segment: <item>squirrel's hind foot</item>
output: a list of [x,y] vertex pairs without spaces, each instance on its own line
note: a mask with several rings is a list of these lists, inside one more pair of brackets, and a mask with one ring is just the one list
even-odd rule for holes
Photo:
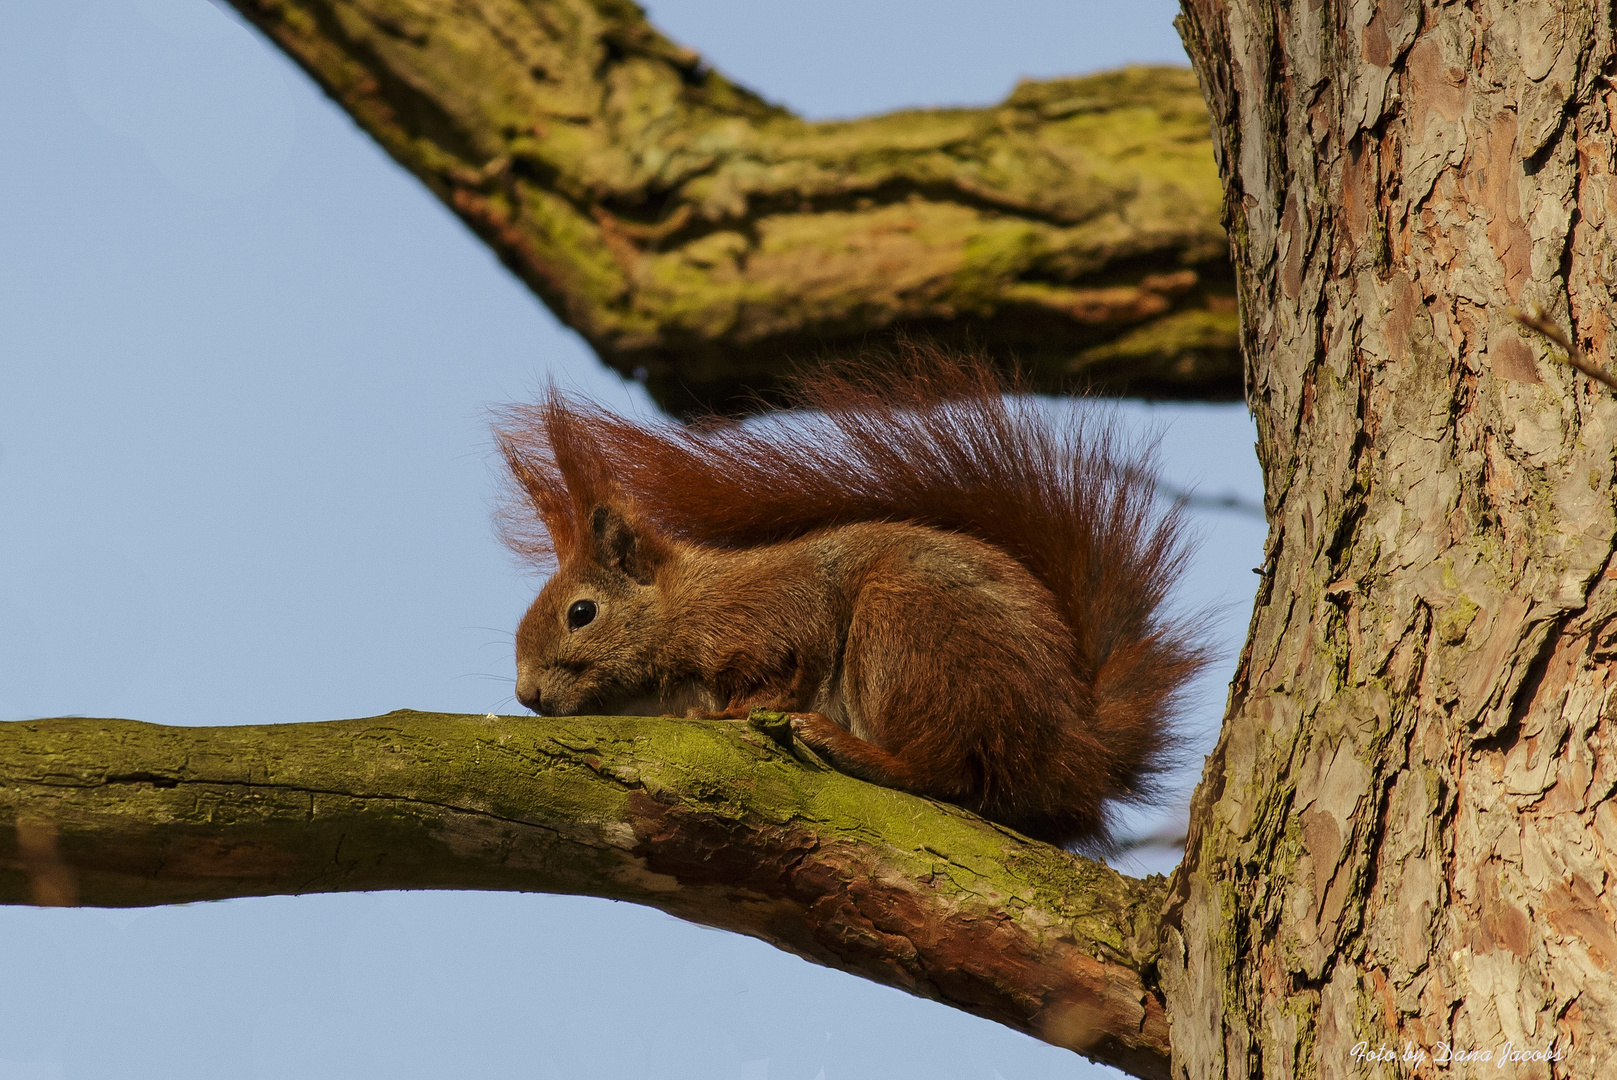
[[806,745],[839,771],[856,778],[887,787],[909,789],[908,778],[909,770],[902,759],[846,730],[821,713],[789,713],[792,731]]

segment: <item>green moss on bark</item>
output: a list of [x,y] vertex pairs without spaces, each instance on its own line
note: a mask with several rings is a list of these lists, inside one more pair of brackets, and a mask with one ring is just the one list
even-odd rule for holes
[[457,888],[576,893],[649,904],[688,919],[759,937],[810,959],[947,1002],[1148,1077],[1166,1075],[1167,1028],[1153,980],[1162,879],[1142,882],[983,821],[966,811],[864,783],[827,768],[802,747],[745,724],[674,719],[470,717],[400,711],[372,719],[250,727],[173,728],[122,720],[66,719],[0,724],[0,901],[134,906],[243,896],[397,888]]

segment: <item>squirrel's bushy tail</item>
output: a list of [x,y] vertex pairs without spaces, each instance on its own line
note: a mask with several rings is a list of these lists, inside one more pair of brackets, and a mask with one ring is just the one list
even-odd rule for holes
[[[1150,455],[1123,454],[1107,425],[1057,420],[1045,401],[1020,393],[985,360],[910,344],[894,354],[819,367],[797,381],[789,403],[804,411],[757,423],[711,422],[690,427],[646,427],[558,397],[507,418],[500,443],[530,514],[537,511],[557,545],[576,533],[592,499],[622,498],[650,524],[686,542],[737,548],[779,541],[831,526],[870,521],[904,521],[970,534],[1010,552],[1051,590],[1074,637],[1076,675],[1089,694],[1086,746],[1103,748],[1110,783],[1104,797],[1140,797],[1164,762],[1180,691],[1205,660],[1190,628],[1164,614],[1164,599],[1188,557],[1178,511],[1156,512]],[[515,515],[506,515],[507,536],[520,552],[544,556],[545,540]]]

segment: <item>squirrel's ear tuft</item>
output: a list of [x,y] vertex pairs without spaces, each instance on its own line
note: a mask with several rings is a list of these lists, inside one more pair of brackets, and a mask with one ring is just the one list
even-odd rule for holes
[[654,538],[648,537],[616,507],[604,504],[593,507],[589,519],[596,560],[601,566],[624,574],[642,585],[651,584],[657,546]]

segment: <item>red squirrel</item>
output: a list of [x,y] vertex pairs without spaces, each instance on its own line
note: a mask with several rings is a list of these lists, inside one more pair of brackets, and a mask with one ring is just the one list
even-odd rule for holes
[[798,381],[791,403],[808,410],[778,425],[643,426],[552,393],[540,404],[506,410],[496,436],[513,483],[501,530],[514,550],[556,570],[523,618],[516,638],[517,699],[537,713],[745,717],[756,707],[789,712],[794,733],[835,767],[872,782],[954,803],[1039,840],[1106,848],[1108,800],[1143,798],[1164,762],[1180,690],[1204,659],[1190,629],[1162,614],[1164,597],[1187,557],[1178,515],[1152,513],[1154,480],[1146,461],[1117,455],[1108,436],[1057,423],[982,360],[913,345],[872,370],[834,364]]

